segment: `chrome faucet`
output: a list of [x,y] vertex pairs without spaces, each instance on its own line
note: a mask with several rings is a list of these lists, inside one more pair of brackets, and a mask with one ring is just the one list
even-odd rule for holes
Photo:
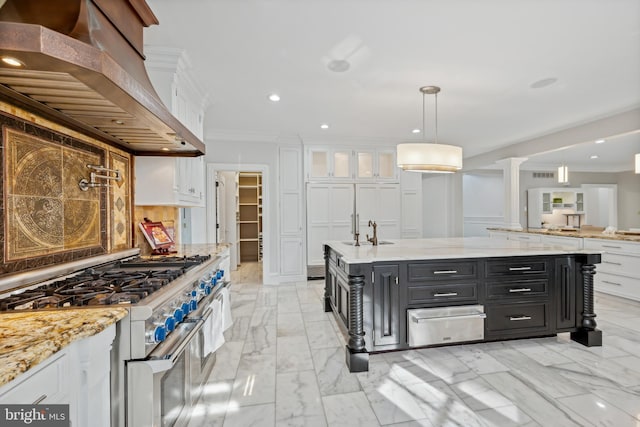
[[377,225],[375,221],[373,221],[369,220],[368,225],[368,226],[373,227],[373,236],[370,238],[368,234],[366,235],[367,241],[371,242],[373,246],[377,246],[378,244],[377,231]]

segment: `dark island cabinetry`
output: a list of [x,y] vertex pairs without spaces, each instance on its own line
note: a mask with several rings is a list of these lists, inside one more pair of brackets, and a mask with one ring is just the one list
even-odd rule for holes
[[[600,261],[600,254],[560,253],[525,256],[481,257],[427,260],[369,260],[361,262],[341,253],[330,245],[325,245],[326,267],[325,310],[334,312],[349,335],[347,350],[347,361],[352,371],[367,370],[369,353],[466,342],[475,342],[547,336],[562,332],[571,332],[573,339],[587,345],[601,345],[600,331],[596,330],[593,309],[593,283],[594,265]],[[465,338],[465,328],[472,332]]]

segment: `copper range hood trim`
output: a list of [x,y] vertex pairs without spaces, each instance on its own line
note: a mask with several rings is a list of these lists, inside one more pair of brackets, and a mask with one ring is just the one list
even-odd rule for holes
[[43,26],[35,24],[1,21],[0,26],[0,56],[11,56],[22,62],[26,66],[15,68],[0,62],[0,94],[22,102],[24,106],[36,108],[46,116],[63,121],[80,129],[87,130],[138,155],[167,155],[196,156],[203,155],[205,151],[204,143],[171,114],[162,102],[148,79],[142,60],[137,64],[127,64],[127,68],[142,71],[137,79],[104,50]]

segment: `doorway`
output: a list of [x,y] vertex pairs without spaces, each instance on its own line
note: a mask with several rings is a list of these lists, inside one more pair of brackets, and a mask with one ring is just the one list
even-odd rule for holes
[[267,270],[269,255],[268,251],[269,233],[267,209],[262,208],[267,205],[267,189],[265,184],[268,173],[266,165],[241,165],[213,164],[208,166],[207,173],[208,181],[214,183],[207,188],[212,188],[215,192],[209,195],[209,200],[214,201],[208,211],[208,222],[215,225],[210,232],[209,240],[218,243],[226,243],[231,245],[230,256],[231,270],[241,270],[237,274],[250,272],[253,280],[259,279],[260,284]]

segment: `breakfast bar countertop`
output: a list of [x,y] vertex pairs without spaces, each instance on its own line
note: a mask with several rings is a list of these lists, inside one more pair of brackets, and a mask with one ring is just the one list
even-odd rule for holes
[[103,308],[77,309],[62,309],[36,312],[30,311],[0,313],[0,386],[9,382],[75,341],[98,334],[110,326],[128,315],[128,309],[121,307],[107,307]]
[[611,234],[603,234],[602,232],[582,231],[577,229],[574,231],[565,231],[548,229],[532,228],[525,228],[522,230],[516,230],[512,229],[495,227],[496,228],[486,228],[490,231],[499,231],[521,233],[528,233],[544,235],[548,235],[578,238],[590,238],[636,242],[640,243],[640,234],[623,234],[619,233]]

